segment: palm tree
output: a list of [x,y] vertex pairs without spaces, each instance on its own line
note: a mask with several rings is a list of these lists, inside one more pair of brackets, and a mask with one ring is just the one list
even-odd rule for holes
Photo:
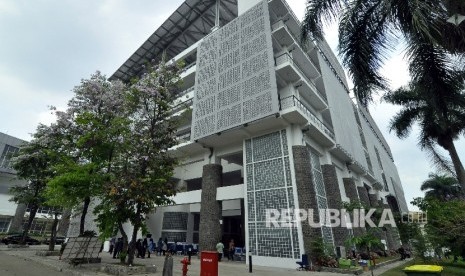
[[[427,65],[428,61],[421,61],[425,64],[418,66],[418,70],[417,74],[407,86],[388,93],[382,98],[392,104],[400,105],[404,107],[391,119],[390,125],[390,129],[395,131],[398,138],[404,138],[409,135],[413,124],[417,122],[420,128],[420,132],[418,138],[420,148],[429,151],[437,159],[441,159],[433,147],[437,144],[449,153],[455,171],[455,175],[462,187],[462,191],[465,191],[465,172],[454,144],[454,140],[458,139],[460,135],[465,134],[465,73],[451,69],[440,71],[435,76],[428,72]],[[428,59],[427,53],[424,59]],[[431,47],[423,47],[427,49]]]
[[[465,55],[465,21],[461,22],[453,19],[459,19],[459,15],[465,15],[465,1],[459,0],[420,1],[416,0],[308,0],[306,12],[302,27],[302,39],[311,37],[317,40],[323,39],[323,24],[339,19],[339,50],[341,54],[343,63],[347,68],[354,84],[354,92],[360,102],[366,106],[372,99],[372,90],[386,90],[388,86],[387,80],[381,75],[379,71],[387,54],[399,44],[399,38],[403,39],[407,46],[407,55],[410,65],[410,73],[415,75],[415,69],[422,64],[422,60],[426,54],[433,54],[430,59],[441,58],[441,51],[463,57]],[[428,68],[433,74],[444,69],[442,62]],[[423,52],[422,50],[426,45],[430,46],[435,45],[440,51],[433,51]]]
[[444,201],[459,197],[461,193],[461,186],[457,183],[457,179],[453,177],[449,176],[445,174],[438,174],[430,173],[428,179],[423,182],[421,186],[421,191],[425,191],[425,198],[435,198]]

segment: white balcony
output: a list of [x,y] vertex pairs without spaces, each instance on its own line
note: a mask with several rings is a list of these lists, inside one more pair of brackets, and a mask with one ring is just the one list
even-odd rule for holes
[[325,146],[331,146],[335,145],[335,136],[333,130],[327,126],[319,119],[301,102],[294,96],[290,96],[280,100],[281,116],[282,116],[292,122],[301,125],[306,125],[308,128],[307,134],[313,138],[321,144]]
[[287,53],[282,54],[282,55],[275,57],[275,68],[277,73],[281,78],[287,82],[294,84],[295,88],[299,90],[301,96],[302,96],[317,110],[323,110],[328,107],[326,99],[319,91],[316,87],[313,81],[309,80],[305,74],[300,68],[296,61]]

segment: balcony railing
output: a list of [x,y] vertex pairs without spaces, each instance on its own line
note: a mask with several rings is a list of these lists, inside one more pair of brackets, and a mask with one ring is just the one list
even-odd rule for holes
[[288,108],[295,107],[299,109],[309,120],[327,135],[333,139],[334,141],[335,137],[333,130],[328,127],[309,110],[303,103],[294,96],[290,96],[284,98],[280,100],[280,110],[284,110]]
[[195,86],[192,86],[180,92],[179,93],[177,96],[178,98],[186,95],[190,92],[194,91],[195,90]]
[[300,67],[289,54],[290,53],[284,53],[274,58],[276,59],[275,60],[275,65],[277,66],[287,62],[291,63],[297,70],[303,79],[311,86],[314,91],[316,91],[319,96],[327,103],[327,100],[326,95],[322,94],[316,87],[315,83],[306,77],[305,73],[303,71]]
[[177,112],[185,109],[193,105],[193,98],[191,98],[187,100],[177,104],[178,105],[173,106],[172,111],[171,109],[171,114],[173,114]]
[[188,133],[182,134],[178,136],[177,137],[177,141],[178,139],[179,143],[189,142],[191,137],[191,133],[189,131]]
[[182,69],[181,73],[185,72],[189,69],[196,65],[196,61],[193,62],[187,65],[183,68]]
[[315,63],[307,54],[310,42],[302,42],[302,40],[295,36],[295,35],[287,26],[283,21],[284,20],[281,20],[272,25],[272,31],[275,31],[279,29],[279,28],[283,28],[289,33],[293,40],[295,45],[300,48],[306,57],[308,61],[309,62],[315,67],[317,71],[321,74],[321,70]]

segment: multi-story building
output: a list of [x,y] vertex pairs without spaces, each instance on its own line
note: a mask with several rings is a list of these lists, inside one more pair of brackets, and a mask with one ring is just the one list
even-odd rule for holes
[[[0,217],[0,233],[18,233],[23,231],[23,225],[26,223],[29,216],[29,208],[24,204],[17,204],[11,201],[12,196],[9,191],[10,187],[27,185],[27,181],[23,180],[17,178],[16,171],[12,167],[11,160],[12,156],[18,152],[22,144],[26,143],[25,141],[9,135],[0,132]],[[45,206],[41,206],[38,210],[29,230],[29,234],[40,235],[45,235],[51,232],[51,226],[53,222],[53,208]],[[66,230],[62,230],[61,235],[66,232]]]
[[[225,243],[234,238],[236,246],[244,247],[254,256],[254,264],[295,268],[295,261],[305,252],[311,251],[311,241],[320,238],[334,247],[344,246],[346,239],[353,235],[362,234],[366,229],[349,226],[330,227],[326,224],[313,228],[308,221],[297,221],[288,227],[270,227],[266,222],[268,209],[292,209],[319,210],[331,208],[340,209],[343,202],[360,201],[368,206],[383,206],[399,211],[408,211],[400,179],[389,147],[368,111],[351,98],[343,69],[325,41],[310,41],[302,43],[300,39],[300,23],[284,0],[212,0],[208,1],[186,0],[142,45],[114,74],[111,78],[126,81],[143,73],[146,61],[159,60],[163,53],[173,60],[184,60],[187,65],[182,74],[183,86],[175,109],[190,106],[192,113],[190,121],[178,129],[179,144],[171,150],[182,160],[174,173],[180,192],[174,197],[175,205],[156,208],[156,212],[148,217],[148,227],[155,238],[162,237],[172,241],[199,242],[201,247],[212,247],[208,237],[217,237]],[[381,236],[388,248],[395,248],[399,245],[398,236],[392,227],[385,227]]]
[[[24,141],[6,134],[0,132],[0,206],[0,233],[15,232],[20,230],[22,225],[21,213],[23,217],[26,210],[26,206],[18,206],[16,203],[9,201],[12,197],[9,192],[9,188],[19,185],[25,185],[26,181],[17,180],[16,173],[12,168],[11,163],[11,157],[18,152],[20,146]],[[15,218],[15,214],[17,214],[17,218]]]

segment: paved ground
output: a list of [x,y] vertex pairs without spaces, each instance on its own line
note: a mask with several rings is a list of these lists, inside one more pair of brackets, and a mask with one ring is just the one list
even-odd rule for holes
[[[55,256],[43,257],[34,255],[37,250],[46,250],[48,246],[32,246],[27,249],[7,249],[3,244],[0,248],[0,254],[2,254],[0,258],[0,268],[4,268],[4,260],[11,260],[15,258],[19,260],[9,262],[8,269],[13,269],[17,265],[22,266],[21,271],[31,271],[36,269],[32,267],[24,266],[25,261],[31,261],[46,267],[42,269],[52,269],[55,271],[61,271],[61,274],[53,274],[45,273],[34,274],[30,273],[22,274],[5,274],[0,269],[0,275],[10,276],[11,275],[77,275],[81,276],[108,275],[103,273],[91,271],[97,269],[97,265],[85,265],[74,267],[59,259]],[[253,268],[253,273],[248,273],[248,266],[243,262],[234,262],[225,260],[219,263],[219,276],[251,275],[267,276],[290,275],[288,276],[306,274],[306,272],[301,272],[294,269],[283,269],[255,266]],[[164,257],[156,256],[143,259],[135,258],[135,264],[148,265],[154,265],[158,267],[158,272],[153,274],[143,274],[146,275],[161,275],[161,271],[163,266]],[[188,275],[200,275],[200,260],[194,256],[191,261],[192,263],[189,267]],[[181,270],[182,266],[180,262],[184,256],[174,256],[174,275],[181,275]],[[112,259],[109,253],[103,252],[99,255],[102,259],[102,263],[118,263],[118,260]],[[373,275],[379,275],[383,272],[391,268],[403,264],[399,262],[375,270]],[[342,274],[323,272],[307,272],[317,276],[341,276]],[[371,272],[366,272],[362,275],[371,275]],[[4,259],[3,255],[10,255]]]
[[31,262],[28,258],[22,258],[5,254],[4,252],[0,252],[0,275],[5,276],[22,276],[26,275],[31,276],[41,276],[45,275],[50,276],[61,276],[64,274],[55,269],[35,262]]

